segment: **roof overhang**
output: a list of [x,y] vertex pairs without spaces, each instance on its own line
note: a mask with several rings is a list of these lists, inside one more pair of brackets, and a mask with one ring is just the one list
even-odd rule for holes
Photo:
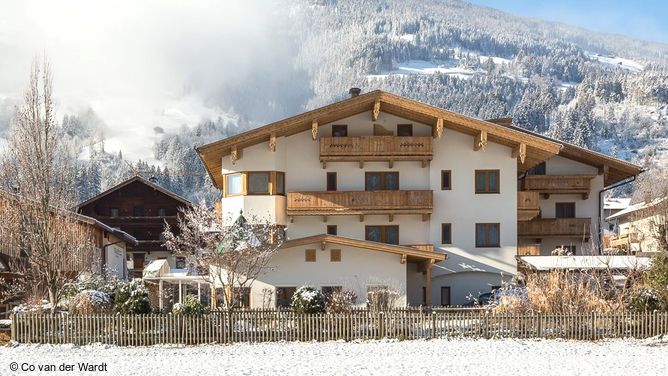
[[488,141],[515,148],[525,144],[526,152],[522,163],[518,157],[518,169],[523,172],[554,155],[558,154],[561,147],[560,143],[529,134],[484,120],[474,118],[449,111],[414,100],[378,90],[376,90],[288,118],[224,139],[198,147],[196,150],[212,180],[218,188],[222,188],[222,158],[231,154],[233,148],[239,150],[259,143],[268,142],[273,138],[293,135],[328,123],[365,112],[379,110],[379,111],[432,126],[434,137],[440,134],[437,130],[441,127],[455,130],[475,137],[484,132]]
[[561,270],[642,270],[648,268],[651,264],[651,257],[640,257],[624,255],[598,255],[588,256],[584,255],[582,256],[518,256],[518,259],[525,263],[532,270],[540,271]]
[[327,244],[333,244],[342,246],[346,246],[374,251],[390,253],[405,256],[408,261],[432,261],[436,262],[445,260],[447,256],[441,253],[422,250],[411,246],[395,245],[370,241],[364,240],[354,239],[333,235],[321,234],[318,235],[285,241],[280,248],[284,249],[315,244],[320,244],[323,250]]

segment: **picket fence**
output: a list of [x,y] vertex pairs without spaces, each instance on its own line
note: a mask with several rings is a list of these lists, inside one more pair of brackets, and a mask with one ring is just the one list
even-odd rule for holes
[[166,314],[156,315],[48,315],[24,313],[15,314],[12,319],[11,338],[18,343],[71,343],[80,345],[102,343],[124,346],[140,346],[162,344],[178,344],[191,345],[217,343],[282,341],[319,341],[391,338],[402,339],[419,339],[461,337],[496,338],[557,338],[581,340],[596,340],[604,338],[644,338],[668,334],[668,313],[634,313],[532,314],[528,315],[498,314],[481,311],[417,311],[399,310],[386,312],[354,311],[349,313],[303,315],[288,311],[234,311],[213,313],[199,316]]

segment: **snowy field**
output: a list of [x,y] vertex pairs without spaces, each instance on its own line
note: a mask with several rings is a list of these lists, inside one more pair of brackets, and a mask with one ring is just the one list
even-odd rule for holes
[[[0,375],[78,374],[78,363],[98,364],[106,362],[106,372],[93,372],[111,375],[202,375],[223,374],[246,375],[353,375],[449,375],[456,374],[479,375],[607,375],[668,375],[668,338],[643,340],[613,340],[597,342],[578,342],[558,340],[467,340],[391,341],[304,343],[281,343],[214,345],[191,347],[160,347],[128,348],[100,345],[78,347],[70,345],[24,345],[0,348]],[[75,365],[74,371],[39,372],[36,367],[49,364],[59,368],[61,364]],[[23,367],[33,365],[37,371],[10,371],[11,361]]]

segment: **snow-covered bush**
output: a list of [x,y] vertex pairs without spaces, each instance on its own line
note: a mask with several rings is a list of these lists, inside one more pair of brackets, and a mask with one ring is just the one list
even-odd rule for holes
[[112,308],[112,299],[107,293],[95,290],[84,290],[70,299],[69,306],[69,312],[72,314],[92,314],[109,313]]
[[192,295],[187,295],[185,298],[183,303],[175,303],[172,308],[172,313],[174,314],[197,315],[201,315],[205,313],[205,307],[201,303],[196,296]]
[[130,314],[141,314],[150,313],[151,310],[148,295],[148,291],[139,279],[128,282],[119,282],[114,289],[114,307],[113,309],[115,313]]
[[344,313],[351,312],[354,305],[357,301],[357,294],[351,290],[343,289],[334,291],[326,297],[326,309],[328,313]]
[[655,310],[659,310],[661,307],[661,298],[659,292],[651,288],[640,288],[631,296],[628,305],[628,309],[635,312],[651,312]]
[[303,286],[298,288],[292,297],[291,306],[296,313],[320,313],[325,311],[325,298],[321,291],[311,286]]

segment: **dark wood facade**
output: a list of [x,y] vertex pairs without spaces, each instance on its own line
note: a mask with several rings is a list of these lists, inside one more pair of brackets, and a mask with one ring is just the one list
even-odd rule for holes
[[175,231],[179,209],[191,206],[189,201],[139,176],[136,176],[124,182],[79,205],[78,209],[79,213],[96,219],[113,228],[117,228],[135,237],[139,243],[135,246],[128,247],[128,253],[132,259],[134,268],[128,268],[135,275],[141,272],[145,266],[144,262],[146,254],[153,252],[164,252],[168,251],[163,247],[162,233],[166,222]]

